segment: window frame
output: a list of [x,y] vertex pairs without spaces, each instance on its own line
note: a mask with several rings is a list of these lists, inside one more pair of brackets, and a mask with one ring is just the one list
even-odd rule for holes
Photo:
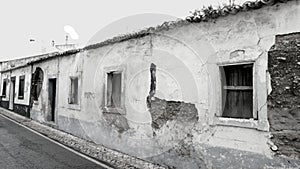
[[[69,87],[69,91],[68,104],[74,105],[78,105],[79,103],[79,80],[78,76],[71,76],[69,79],[70,83]],[[74,98],[72,97],[76,94],[73,94],[73,84],[72,82],[76,79],[77,81],[77,97],[75,100],[75,96]],[[76,100],[76,102],[74,101]]]
[[[18,86],[19,84],[18,89],[18,99],[20,100],[24,100],[25,92],[25,75],[21,75],[20,77],[19,75],[19,81]],[[21,79],[23,82],[23,89],[22,90],[24,91],[21,92]],[[20,95],[21,94],[23,95]]]
[[[220,94],[219,95],[219,107],[217,112],[215,115],[215,124],[219,125],[230,126],[234,126],[250,128],[258,128],[259,126],[260,116],[257,107],[257,96],[256,94],[257,90],[256,81],[256,71],[257,67],[255,61],[244,61],[246,62],[226,63],[217,63],[219,73],[219,77],[218,90]],[[224,66],[244,65],[246,65],[247,64],[252,64],[252,80],[253,104],[253,118],[248,119],[238,118],[222,117],[223,110],[223,106],[222,97],[223,97],[222,90],[222,73],[226,73],[222,70]],[[256,119],[254,118],[255,116],[256,114]]]
[[[81,74],[77,73],[79,74],[73,74],[69,75],[67,80],[68,90],[68,95],[66,104],[66,108],[73,110],[75,110],[80,111],[81,109],[81,103],[82,99],[81,98],[82,88],[81,84],[82,86],[82,81],[81,76],[82,78]],[[78,98],[78,104],[70,104],[71,90],[71,78],[77,78],[78,80],[78,93],[77,98],[78,96],[77,100]]]
[[[106,113],[122,114],[125,115],[125,83],[124,83],[126,79],[125,72],[126,69],[124,65],[119,65],[121,66],[117,66],[105,67],[103,73],[104,71],[104,92],[103,90],[104,98],[103,112]],[[108,74],[112,72],[119,73],[121,73],[121,86],[120,107],[112,107],[108,106]]]
[[[4,79],[3,79],[2,83],[1,96],[2,98],[6,98],[7,94],[7,93],[8,79],[6,78]],[[5,93],[4,90],[4,86],[5,88]]]
[[[257,120],[258,116],[257,113],[254,108],[255,99],[254,94],[254,73],[255,75],[254,67],[254,63],[241,63],[239,64],[235,64],[219,66],[220,71],[222,71],[224,76],[226,75],[225,68],[226,67],[230,66],[234,67],[235,66],[250,65],[252,70],[252,86],[229,86],[225,84],[223,80],[224,80],[222,76],[220,77],[221,81],[221,88],[222,104],[221,102],[222,110],[220,116],[223,117],[228,118],[245,119],[252,119]],[[228,94],[228,91],[233,90],[238,91],[242,91],[251,90],[252,92],[252,118],[245,118],[227,117],[223,116],[224,112],[223,107],[224,106],[226,105],[223,105],[223,90],[227,91],[226,92],[226,94]],[[227,95],[225,96],[227,97]]]
[[[107,101],[107,107],[112,108],[121,108],[121,102],[122,90],[121,92],[122,86],[122,72],[116,71],[111,71],[113,72],[108,72],[107,75],[107,88],[106,92],[107,98],[106,103]],[[119,105],[114,104],[114,102],[112,98],[114,94],[115,94],[113,90],[114,86],[114,77],[115,75],[119,76],[120,80],[120,86],[118,86],[120,94],[119,92],[118,95]],[[108,97],[110,94],[110,98]]]

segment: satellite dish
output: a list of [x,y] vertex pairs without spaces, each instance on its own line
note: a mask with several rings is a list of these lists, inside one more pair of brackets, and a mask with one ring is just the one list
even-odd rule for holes
[[65,25],[64,27],[64,31],[71,36],[72,39],[75,40],[79,39],[79,35],[78,34],[73,27],[69,25]]

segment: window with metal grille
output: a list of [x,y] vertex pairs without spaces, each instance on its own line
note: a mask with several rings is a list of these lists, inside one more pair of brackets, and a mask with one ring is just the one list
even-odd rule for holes
[[122,107],[121,106],[121,85],[122,73],[118,72],[110,72],[108,73],[107,74],[107,107],[118,108]]
[[25,80],[25,75],[21,76],[19,78],[19,86],[18,95],[18,99],[24,99],[24,94]]
[[72,77],[70,78],[71,82],[70,87],[70,91],[69,104],[78,104],[78,77]]
[[223,107],[222,117],[237,118],[248,119],[253,118],[257,119],[257,115],[253,113],[253,64],[241,64],[243,65],[238,65],[222,66],[224,73],[222,76],[222,109]]

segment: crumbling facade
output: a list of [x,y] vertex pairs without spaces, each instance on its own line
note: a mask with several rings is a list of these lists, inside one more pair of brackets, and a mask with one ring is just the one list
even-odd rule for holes
[[187,165],[191,168],[201,166],[201,157],[205,155],[199,148],[203,145],[226,148],[256,153],[269,156],[274,152],[299,158],[299,105],[300,59],[298,54],[300,38],[300,5],[298,0],[281,3],[277,1],[258,1],[236,8],[234,12],[219,11],[218,17],[214,15],[218,13],[195,16],[188,19],[164,24],[156,28],[150,28],[134,34],[118,37],[80,49],[47,54],[23,59],[1,62],[1,106],[32,119],[95,142],[131,155],[136,156],[166,165],[182,168]]

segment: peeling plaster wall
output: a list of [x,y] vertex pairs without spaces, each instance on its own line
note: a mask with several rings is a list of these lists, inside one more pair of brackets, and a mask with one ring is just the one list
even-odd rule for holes
[[[194,137],[192,141],[215,145],[260,153],[270,155],[268,144],[268,133],[263,131],[269,131],[269,126],[267,115],[267,101],[269,80],[266,72],[268,51],[274,43],[276,34],[294,32],[299,31],[299,13],[299,1],[264,8],[259,10],[241,13],[205,23],[192,24],[164,31],[142,38],[127,41],[87,51],[86,52],[85,64],[91,69],[98,73],[99,67],[112,66],[126,62],[125,96],[131,96],[125,99],[126,111],[124,116],[128,119],[129,129],[121,134],[117,132],[105,133],[109,135],[120,135],[120,140],[110,143],[106,137],[100,138],[93,134],[92,139],[133,155],[143,155],[143,149],[135,153],[114,143],[134,145],[138,147],[144,144],[134,144],[127,142],[127,138],[141,137],[153,140],[158,139],[152,136],[153,129],[150,124],[153,119],[147,110],[145,100],[148,94],[150,83],[149,70],[151,62],[157,65],[157,84],[155,96],[161,99],[173,101],[182,101],[193,104],[197,109],[199,120],[190,131]],[[219,65],[253,62],[254,63],[255,110],[258,111],[258,121],[234,120],[220,119],[215,116],[221,115],[220,102],[220,82]],[[105,79],[103,74],[99,73],[85,88],[90,90],[94,88],[95,93],[91,91],[85,91],[87,98],[94,98],[97,102],[87,101],[89,112],[95,109],[101,110],[104,96],[99,91],[103,91],[104,85],[94,85],[106,83],[100,79]],[[178,135],[160,138],[157,145],[173,145],[169,141],[178,139]],[[250,141],[246,144],[240,144],[236,146],[237,142],[247,143],[244,135],[251,135],[262,142]],[[137,120],[147,121],[144,126],[136,124]],[[216,132],[227,136],[223,137],[211,136]],[[132,77],[139,71],[141,75],[131,81]],[[131,110],[132,105],[138,105],[137,112]],[[221,145],[215,140],[222,138],[225,143]],[[130,64],[126,63],[128,58],[134,58]],[[89,71],[87,77],[96,74]],[[132,87],[132,82],[140,84]],[[257,148],[248,148],[252,145]],[[233,134],[238,130],[238,134]],[[230,132],[226,131],[230,128]]]
[[[57,107],[55,124],[58,128],[79,136],[135,156],[172,166],[195,168],[202,166],[200,158],[196,153],[185,153],[194,152],[195,144],[204,144],[254,152],[266,155],[271,155],[268,145],[269,137],[269,125],[267,107],[267,97],[269,93],[270,80],[267,73],[268,67],[268,51],[275,42],[275,35],[294,32],[300,32],[300,6],[299,1],[293,1],[246,12],[241,12],[236,15],[232,15],[205,22],[189,24],[154,33],[149,35],[112,44],[93,49],[84,50],[76,54],[52,59],[34,64],[33,71],[40,66],[44,72],[44,80],[41,94],[38,102],[34,103],[31,113],[33,119],[44,122],[49,112],[48,95],[48,79],[56,77],[58,85],[57,92]],[[258,111],[258,120],[252,120],[220,118],[221,112],[221,77],[219,67],[223,65],[246,63],[254,63],[254,111]],[[121,107],[116,111],[110,112],[106,104],[107,73],[113,71],[122,72]],[[163,110],[149,108],[147,104],[147,97],[149,96],[151,80],[150,67],[151,63],[156,65],[156,84],[153,105],[171,105],[165,109],[161,106],[155,106]],[[71,76],[79,77],[79,105],[68,105],[70,82]],[[160,110],[167,113],[158,126],[155,125],[156,115]],[[174,162],[180,159],[185,166]],[[168,157],[169,161],[163,161],[163,157]],[[195,162],[188,162],[193,158]],[[2,79],[7,75],[3,74]]]
[[[179,40],[182,44],[187,46],[195,52],[198,60],[194,59],[189,60],[193,55],[181,48],[159,39],[160,43],[153,43],[153,46],[172,53],[176,56],[181,57],[183,61],[191,71],[196,83],[199,88],[198,93],[200,93],[197,109],[198,109],[200,125],[195,130],[194,142],[202,141],[210,145],[228,147],[243,150],[257,152],[268,155],[270,150],[267,143],[268,139],[268,133],[262,134],[258,132],[253,133],[253,137],[263,141],[262,143],[248,141],[252,144],[239,144],[243,142],[247,143],[244,139],[246,135],[250,134],[248,129],[243,128],[233,128],[230,132],[226,132],[227,138],[223,137],[223,142],[226,140],[224,144],[218,144],[219,138],[213,133],[223,133],[230,126],[248,127],[265,131],[269,131],[269,126],[267,116],[267,100],[269,81],[266,71],[267,67],[268,50],[274,44],[275,34],[295,32],[299,31],[299,13],[299,2],[295,1],[287,4],[282,4],[248,12],[240,13],[238,15],[230,16],[206,23],[192,24],[178,28],[173,29],[160,33],[172,41]],[[229,64],[246,63],[249,62],[254,63],[254,86],[255,90],[254,97],[255,110],[258,111],[258,121],[253,121],[226,119],[220,119],[215,116],[221,115],[221,110],[220,106],[221,100],[219,66]],[[207,127],[211,129],[206,130],[211,134],[203,133]],[[258,148],[249,149],[251,145]],[[238,129],[240,134],[235,134]],[[189,98],[185,99],[189,103]],[[211,128],[216,125],[219,127]],[[204,126],[208,124],[210,127]]]
[[[267,117],[267,101],[269,80],[266,72],[268,61],[268,51],[275,42],[275,34],[297,32],[300,24],[298,20],[300,7],[297,0],[286,4],[281,4],[264,8],[259,10],[244,12],[212,21],[181,26],[147,36],[108,45],[99,48],[86,50],[74,55],[61,58],[59,69],[59,103],[58,128],[132,155],[162,163],[171,166],[175,164],[180,168],[180,164],[175,163],[179,158],[178,154],[189,158],[182,162],[196,168],[201,166],[199,156],[195,154],[186,155],[186,147],[191,148],[197,143],[202,143],[214,146],[219,146],[269,155],[268,138],[269,123]],[[219,119],[221,112],[220,78],[219,65],[254,62],[255,111],[258,110],[258,121],[250,120]],[[156,65],[156,91],[154,97],[158,98],[163,102],[182,102],[195,108],[187,112],[197,112],[192,117],[199,117],[190,120],[191,124],[188,128],[182,123],[167,120],[157,129],[153,128],[153,122],[155,118],[147,106],[147,96],[149,95],[151,79],[149,70],[152,63]],[[115,114],[111,112],[104,112],[106,97],[106,74],[110,71],[122,71],[122,110]],[[79,75],[81,80],[80,93],[80,107],[68,106],[67,101],[69,76]],[[170,157],[167,162],[161,158]],[[193,158],[195,162],[187,162]]]

